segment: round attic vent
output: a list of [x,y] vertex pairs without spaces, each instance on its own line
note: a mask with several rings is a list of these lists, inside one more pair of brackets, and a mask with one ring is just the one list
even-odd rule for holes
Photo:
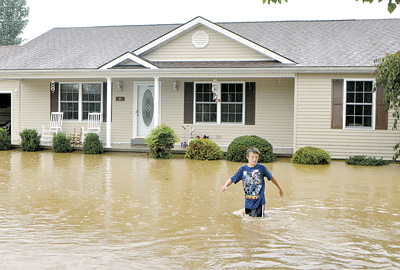
[[209,41],[209,35],[204,31],[197,31],[197,32],[193,34],[192,38],[192,42],[195,47],[198,48],[204,48],[208,45]]

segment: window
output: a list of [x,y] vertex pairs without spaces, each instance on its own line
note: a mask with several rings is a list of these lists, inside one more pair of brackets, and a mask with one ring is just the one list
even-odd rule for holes
[[219,96],[220,102],[214,101],[212,89],[213,85],[212,83],[195,83],[195,118],[197,123],[243,123],[244,107],[244,83],[222,83],[218,84],[218,88],[221,90]]
[[102,83],[60,83],[60,102],[61,112],[64,112],[64,119],[73,120],[84,120],[88,118],[88,112],[101,112],[102,88]]
[[346,81],[346,106],[345,115],[346,127],[372,127],[373,105],[373,81]]
[[221,86],[221,122],[226,123],[242,123],[243,117],[243,84],[238,83],[234,84],[230,84],[222,83]]
[[83,108],[82,113],[83,111],[83,119],[88,119],[88,113],[91,112],[101,112],[101,84],[97,83],[85,83],[83,84],[82,85],[82,97],[83,103],[82,101]]
[[79,84],[61,84],[60,87],[60,98],[61,112],[64,112],[64,119],[74,119],[78,120],[79,104]]
[[211,122],[216,123],[217,121],[217,103],[213,100],[212,83],[196,83],[196,95],[195,93],[196,100],[196,122],[200,122],[207,123]]

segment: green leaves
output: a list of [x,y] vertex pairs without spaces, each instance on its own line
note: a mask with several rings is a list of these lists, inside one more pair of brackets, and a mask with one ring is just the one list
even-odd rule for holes
[[[391,13],[395,10],[397,6],[396,4],[391,1],[393,0],[389,0],[388,6],[388,10],[390,14]],[[395,1],[398,5],[400,2],[400,0],[395,0]]]
[[39,135],[36,129],[24,129],[21,133],[20,131],[21,143],[21,147],[22,151],[38,151],[40,147],[40,141],[41,135]]
[[[388,0],[388,12],[391,13],[396,9],[398,4],[400,4],[400,0]],[[276,3],[281,4],[282,2],[282,0],[262,0],[263,4],[267,3],[270,5],[271,3],[278,4]],[[373,0],[362,0],[363,3],[372,3],[375,1]],[[377,0],[378,2],[382,2],[384,0]],[[288,0],[285,0],[283,1],[288,2]],[[357,0],[355,1],[360,1],[358,0]]]
[[207,139],[197,138],[199,139],[194,139],[190,141],[189,145],[186,149],[185,156],[186,159],[203,160],[215,160],[223,157],[223,151],[221,151],[219,146],[214,142],[208,139]]
[[[384,88],[383,92],[384,96],[384,100],[387,106],[387,110],[392,109],[393,111],[392,115],[394,119],[393,125],[393,129],[397,129],[398,120],[400,119],[400,51],[393,54],[387,53],[385,57],[375,60],[376,66],[376,71],[373,73],[376,78],[376,86],[383,86]],[[396,160],[400,154],[400,147],[398,143],[394,148],[396,152],[392,159]]]
[[246,135],[244,136],[236,137],[230,144],[228,147],[226,159],[230,161],[237,162],[246,162],[248,161],[246,157],[247,149],[251,147],[256,147],[260,152],[258,163],[267,163],[275,161],[276,157],[273,152],[273,148],[271,144],[265,139],[255,135]]
[[370,166],[379,166],[388,165],[390,162],[386,160],[380,159],[376,159],[375,157],[357,156],[352,156],[345,160],[345,163],[351,165]]
[[10,150],[11,148],[11,137],[9,133],[5,129],[1,128],[0,129],[0,151],[6,150]]
[[179,141],[179,137],[172,128],[162,123],[161,125],[156,127],[152,129],[150,134],[145,138],[145,143],[147,146],[151,155],[155,158],[165,159],[172,158],[172,153],[171,155],[170,150],[175,146],[173,145]]
[[377,64],[376,70],[374,74],[376,78],[376,85],[380,85],[384,86],[384,100],[387,105],[387,109],[393,109],[394,111],[392,115],[394,117],[394,121],[393,128],[397,130],[397,123],[400,118],[400,51],[393,54],[387,53],[385,57],[375,60]]
[[23,40],[18,37],[23,31],[28,22],[25,18],[27,18],[29,14],[29,8],[26,7],[26,0],[0,0],[0,45],[19,45]]
[[[388,12],[391,13],[397,8],[397,5],[395,4],[400,4],[400,0],[388,0]],[[373,0],[362,0],[363,3],[368,2],[368,3],[372,3],[375,1]],[[378,2],[382,2],[384,0],[378,0]],[[360,0],[355,0],[358,1]]]
[[309,146],[301,148],[299,148],[293,155],[291,161],[294,163],[302,164],[315,165],[320,165],[329,164],[331,159],[330,153],[320,148]]
[[65,133],[61,132],[57,134],[54,134],[53,137],[53,151],[56,153],[65,153],[70,152],[72,151],[72,147],[70,141],[70,140],[66,135]]
[[85,138],[83,145],[83,152],[86,154],[91,154],[95,155],[97,154],[101,154],[105,151],[104,150],[102,143],[101,143],[99,135],[95,133],[88,133]]
[[[276,4],[277,3],[281,4],[282,0],[262,0],[264,5],[267,1],[268,4],[271,4],[271,2]],[[285,0],[283,1],[288,2],[288,0]]]

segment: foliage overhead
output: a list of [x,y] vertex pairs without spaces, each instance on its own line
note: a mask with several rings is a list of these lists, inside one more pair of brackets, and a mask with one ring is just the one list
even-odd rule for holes
[[[396,9],[398,3],[399,4],[400,4],[400,0],[388,0],[388,12],[391,13]],[[268,3],[268,4],[275,3],[275,4],[277,3],[281,4],[282,2],[282,0],[262,0],[263,2],[263,4]],[[363,3],[367,2],[369,3],[373,3],[375,1],[381,2],[384,0],[362,0]],[[283,0],[286,2],[288,2],[288,0]],[[355,0],[358,1],[360,0]]]
[[[399,4],[400,4],[400,0],[388,0],[388,9],[389,13],[392,13],[396,8],[398,3]],[[373,0],[362,0],[363,3],[367,2],[372,3],[375,1]],[[384,0],[377,0],[378,2],[382,2]],[[355,0],[358,1],[360,0]]]
[[[376,60],[376,69],[374,73],[376,80],[376,86],[374,87],[380,86],[384,87],[383,92],[387,110],[391,109],[393,111],[392,115],[394,119],[393,125],[393,129],[397,129],[398,121],[400,118],[400,51],[393,54],[387,53],[385,57]],[[400,143],[397,143],[394,147],[395,153],[392,159],[396,160],[400,155]]]
[[400,51],[393,54],[387,53],[385,57],[375,60],[376,65],[376,69],[374,73],[376,80],[376,86],[383,86],[384,100],[387,106],[387,109],[394,109],[393,115],[394,121],[393,128],[397,130],[397,123],[400,118]]
[[29,9],[26,5],[26,0],[0,0],[0,45],[18,45],[22,43],[22,38],[18,37],[22,32],[28,22],[27,18],[29,14]]

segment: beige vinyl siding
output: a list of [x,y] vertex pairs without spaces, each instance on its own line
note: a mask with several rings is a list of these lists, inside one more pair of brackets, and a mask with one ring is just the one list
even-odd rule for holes
[[11,95],[11,104],[12,108],[11,115],[11,139],[12,144],[19,144],[19,94],[18,96],[19,81],[15,80],[0,80],[0,93],[10,93]]
[[389,160],[393,154],[393,147],[398,141],[400,132],[391,130],[393,120],[389,112],[388,130],[356,129],[331,129],[331,87],[332,79],[373,79],[367,74],[327,74],[323,75],[313,74],[299,74],[297,78],[297,96],[296,125],[295,129],[297,135],[294,141],[295,150],[301,147],[308,146],[313,146],[321,148],[329,152],[333,158],[347,158],[352,155],[361,155],[374,156],[378,158],[382,157]]
[[[271,60],[271,59],[237,42],[203,26],[200,26],[188,32],[144,55],[149,61],[224,61],[257,60]],[[209,36],[209,44],[204,48],[196,48],[192,43],[192,36],[198,31],[205,31]]]
[[[19,132],[26,128],[31,129],[37,129],[40,135],[42,132],[42,124],[48,129],[50,118],[50,84],[51,80],[23,80],[20,92],[20,123]],[[73,134],[75,129],[77,130],[87,126],[87,121],[64,120],[63,122],[62,131],[69,135]],[[84,82],[102,82],[97,80],[86,80],[82,81],[78,80],[54,80],[57,82],[71,82],[75,83]],[[101,132],[101,140],[105,141],[106,127],[106,123],[103,122]]]
[[50,116],[50,81],[40,80],[23,80],[21,84],[20,95],[20,131],[27,129],[37,129],[40,135],[42,130],[42,125],[49,126]]
[[[112,81],[114,85],[113,89],[112,102],[112,122],[111,143],[130,143],[133,136],[133,118],[135,114],[133,111],[133,102],[136,102],[136,98],[134,98],[133,93],[133,80],[121,80],[123,87],[123,91],[117,91],[115,86],[116,79]],[[116,101],[116,97],[124,97],[126,101]],[[102,130],[106,131],[106,123],[103,123],[103,127]],[[105,133],[104,134],[104,141],[106,140]]]
[[[256,125],[232,124],[197,124],[189,125],[196,129],[194,135],[202,136],[205,134],[209,135],[211,140],[222,146],[228,146],[236,137],[244,135],[257,135],[266,139],[279,151],[285,150],[291,153],[293,140],[293,111],[294,79],[251,79],[225,80],[221,78],[217,81],[226,82],[233,81],[231,82],[256,81]],[[162,116],[161,121],[171,126],[177,132],[179,136],[183,137],[183,85],[185,81],[193,81],[200,82],[196,79],[190,80],[179,80],[179,92],[173,92],[171,86],[173,80],[163,80],[162,95]],[[203,81],[207,83],[213,81]]]

